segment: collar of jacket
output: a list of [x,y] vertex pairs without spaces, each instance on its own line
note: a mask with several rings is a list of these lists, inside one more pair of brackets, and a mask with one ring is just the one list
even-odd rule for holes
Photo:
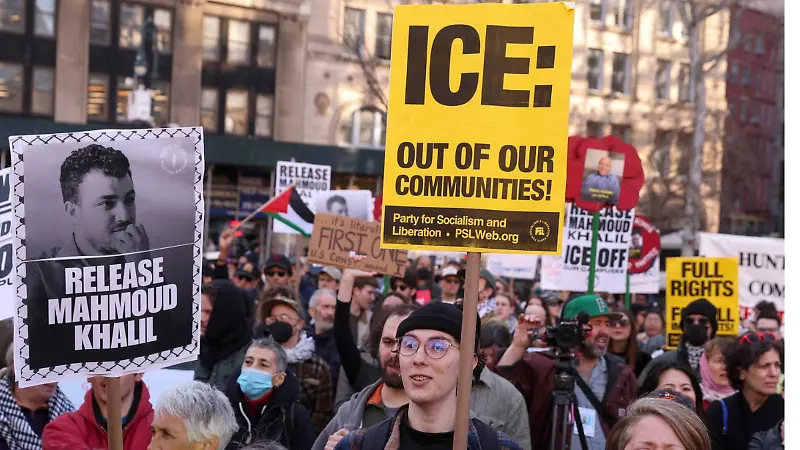
[[[390,421],[390,433],[386,444],[384,450],[400,450],[400,429],[402,421],[408,413],[409,405],[405,405],[398,409],[397,413]],[[470,450],[481,450],[477,431],[471,419],[469,420],[468,427],[468,443],[467,448]]]

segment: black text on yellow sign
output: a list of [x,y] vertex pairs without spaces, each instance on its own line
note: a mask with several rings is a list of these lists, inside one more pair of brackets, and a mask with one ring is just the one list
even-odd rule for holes
[[691,302],[700,298],[705,298],[717,308],[718,335],[738,336],[739,326],[738,301],[738,258],[715,258],[697,257],[695,258],[668,258],[666,263],[667,341],[668,348],[677,348],[682,332],[680,325],[682,310]]
[[560,252],[564,199],[574,10],[565,3],[516,5],[490,4],[450,5],[407,5],[395,9],[384,183],[382,245],[387,248],[556,253]]

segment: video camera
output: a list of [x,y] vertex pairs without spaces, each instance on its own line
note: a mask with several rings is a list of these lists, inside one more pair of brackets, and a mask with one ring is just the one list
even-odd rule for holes
[[544,336],[534,333],[531,334],[531,340],[541,339],[545,341],[546,345],[555,349],[559,353],[567,354],[573,349],[580,346],[584,343],[587,332],[584,326],[588,323],[589,316],[584,312],[574,319],[568,320],[560,320],[556,325],[547,327]]

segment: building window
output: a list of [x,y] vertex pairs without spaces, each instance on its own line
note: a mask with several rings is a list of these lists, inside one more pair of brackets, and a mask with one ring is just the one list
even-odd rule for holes
[[270,25],[260,25],[259,30],[257,56],[257,63],[259,67],[274,67],[275,61],[275,50],[276,30],[274,26]]
[[673,36],[673,11],[672,0],[661,0],[659,11],[659,18],[658,33],[663,36]]
[[753,87],[755,88],[756,92],[759,92],[761,88],[761,71],[759,67],[754,67],[753,70]]
[[755,37],[754,48],[754,53],[758,55],[763,55],[765,52],[765,45],[764,36],[759,34]]
[[19,33],[24,33],[25,29],[24,13],[25,11],[25,0],[0,0],[0,30],[8,32]]
[[738,64],[735,60],[730,62],[729,71],[728,82],[732,84],[736,84],[738,81],[739,76],[738,71]]
[[108,0],[92,0],[91,7],[90,41],[91,44],[102,45],[110,45],[110,5]]
[[752,52],[753,46],[753,42],[754,36],[750,33],[746,33],[744,37],[744,49],[745,53],[749,53]]
[[54,70],[51,68],[43,68],[35,67],[33,73],[33,85],[31,111],[33,114],[50,116],[54,115]]
[[624,142],[630,144],[632,139],[632,126],[625,124],[611,124],[611,135],[616,137],[620,139]]
[[615,0],[615,3],[613,7],[614,17],[614,22],[616,26],[626,29],[630,29],[632,24],[632,7],[633,3],[632,0]]
[[342,124],[341,133],[341,140],[351,145],[362,147],[383,147],[385,143],[386,117],[384,113],[373,108],[363,108],[354,112],[350,118]]
[[689,64],[680,64],[679,81],[678,79],[679,87],[679,102],[686,103],[692,102],[694,92],[693,88],[694,86],[692,82],[690,66]]
[[740,104],[740,114],[739,118],[741,123],[746,123],[748,119],[748,99],[746,98],[742,98]]
[[244,90],[228,90],[226,93],[225,116],[225,133],[236,135],[248,135],[248,92]]
[[378,18],[378,23],[376,37],[376,44],[375,53],[378,58],[386,59],[390,59],[391,53],[393,15],[386,13],[378,13],[377,20]]
[[750,82],[750,73],[749,66],[745,65],[743,67],[742,65],[741,84],[744,86],[749,86]]
[[13,64],[4,62],[0,62],[0,111],[17,112],[22,112],[23,100],[22,102],[23,92],[23,66],[20,64]]
[[108,76],[103,74],[90,74],[89,78],[87,106],[87,115],[90,120],[108,121],[107,101],[108,95]]
[[201,124],[205,131],[217,132],[218,116],[218,90],[211,88],[203,88],[201,95]]
[[34,31],[36,36],[47,37],[53,37],[55,34],[56,0],[36,0],[35,5],[35,20]]
[[605,22],[605,0],[590,0],[589,4],[589,8],[590,20],[594,23],[603,25]]
[[360,55],[364,40],[365,16],[365,11],[360,9],[345,7],[344,21],[343,40],[344,45],[350,49],[355,53]]
[[256,98],[256,108],[255,129],[255,133],[257,136],[270,137],[272,136],[273,104],[273,97],[270,95],[258,95]]
[[228,20],[228,31],[227,40],[228,48],[227,63],[236,64],[248,65],[250,60],[250,23],[236,20]]
[[628,94],[629,90],[629,55],[622,53],[614,53],[613,58],[612,89],[613,93]]
[[670,80],[671,62],[666,60],[659,59],[657,62],[656,81],[656,98],[660,100],[669,100],[670,96]]
[[602,90],[603,72],[603,63],[604,57],[603,50],[597,49],[589,49],[589,52],[587,68],[588,89],[591,91],[598,91]]
[[203,21],[203,36],[204,60],[209,61],[218,61],[220,57],[220,32],[221,22],[219,17],[209,16],[204,16]]
[[[152,110],[151,114],[155,124],[165,124],[169,122],[169,93],[170,83],[165,81],[154,81],[152,89]],[[120,77],[117,79],[116,112],[116,121],[120,123],[124,123],[128,122],[128,99],[131,91],[136,88],[132,78]]]
[[656,132],[654,144],[654,161],[655,167],[663,177],[670,174],[672,161],[671,156],[673,132],[666,130],[657,130]]
[[680,154],[678,165],[678,175],[688,176],[691,168],[692,144],[692,133],[680,132],[677,139],[677,144]]
[[139,5],[134,5],[122,4],[120,10],[120,17],[119,46],[122,48],[135,48],[140,45],[142,37],[142,27],[144,23],[144,7]]
[[171,11],[163,9],[155,9],[153,12],[153,22],[156,28],[156,38],[157,50],[162,53],[171,53],[171,35],[172,15]]
[[749,120],[750,124],[755,125],[759,125],[761,122],[760,116],[761,110],[761,105],[758,101],[753,103],[752,113]]
[[603,137],[603,125],[601,122],[591,121],[587,121],[586,126],[586,137]]
[[729,113],[729,117],[733,118],[736,117],[737,105],[737,104],[736,100],[730,100],[728,101]]

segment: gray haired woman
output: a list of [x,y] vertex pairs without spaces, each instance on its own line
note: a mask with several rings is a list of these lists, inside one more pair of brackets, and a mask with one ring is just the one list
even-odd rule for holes
[[55,383],[44,384],[20,389],[14,378],[14,354],[13,345],[7,351],[5,360],[6,368],[0,370],[0,450],[40,450],[42,446],[41,436],[46,425],[60,415],[74,410],[73,405]]

